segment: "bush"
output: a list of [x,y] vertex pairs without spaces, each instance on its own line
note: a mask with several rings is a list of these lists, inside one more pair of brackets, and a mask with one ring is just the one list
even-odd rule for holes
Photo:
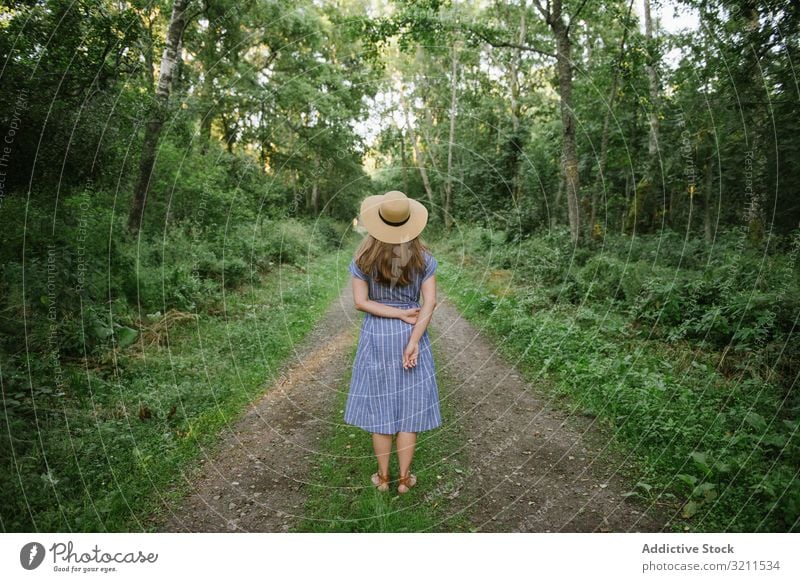
[[340,222],[324,216],[316,219],[312,228],[312,236],[320,240],[320,243],[329,249],[335,249],[340,246],[348,230],[347,226]]
[[312,236],[312,229],[306,224],[294,219],[279,220],[262,223],[260,230],[259,252],[263,258],[268,257],[276,263],[284,263],[298,265],[304,265],[309,256],[316,256],[323,252],[325,245],[320,243],[317,237]]
[[549,244],[540,238],[532,237],[521,242],[517,251],[517,263],[507,268],[514,268],[515,272],[524,279],[532,283],[548,286],[558,283],[564,279],[566,269],[569,263],[569,256],[564,254],[561,248]]
[[589,299],[604,301],[612,301],[625,298],[621,289],[621,285],[629,266],[622,261],[612,256],[600,254],[593,257],[587,261],[585,265],[577,270],[575,279],[579,287],[579,293]]

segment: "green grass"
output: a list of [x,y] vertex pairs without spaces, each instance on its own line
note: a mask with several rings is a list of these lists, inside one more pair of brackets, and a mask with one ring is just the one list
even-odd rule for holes
[[[319,473],[309,487],[305,515],[294,531],[303,532],[439,532],[469,531],[470,525],[463,514],[452,515],[448,510],[448,495],[453,492],[459,476],[466,469],[463,451],[456,454],[460,437],[453,423],[454,409],[448,396],[452,388],[451,380],[437,366],[437,375],[443,423],[441,427],[418,434],[412,470],[417,476],[417,485],[406,494],[398,495],[395,482],[388,492],[378,492],[369,478],[377,469],[377,462],[373,452],[370,434],[362,429],[343,423],[343,415],[349,387],[349,375],[339,394],[334,419],[334,429],[317,455],[314,465],[319,467]],[[389,473],[396,479],[398,472],[396,451],[392,452]],[[430,329],[435,361],[441,361],[436,352],[435,332]],[[348,361],[351,370],[357,346],[353,346]]]
[[[19,414],[7,417],[6,441],[11,434],[14,441],[2,443],[3,466],[11,468],[0,477],[4,498],[0,507],[3,531],[47,531],[118,532],[150,530],[147,518],[162,513],[164,501],[173,507],[189,490],[181,474],[192,477],[198,469],[199,453],[217,443],[219,433],[268,388],[274,375],[339,292],[347,274],[335,252],[311,260],[307,269],[286,265],[266,276],[261,284],[227,293],[224,312],[213,316],[204,314],[170,329],[168,346],[149,348],[138,354],[136,348],[128,348],[89,372],[77,366],[64,370],[75,397],[64,402],[36,400],[36,419]],[[351,256],[354,240],[338,252]],[[140,411],[149,411],[150,418],[140,418]]]
[[700,351],[685,343],[647,340],[634,331],[626,317],[605,304],[554,304],[546,308],[527,299],[537,295],[535,285],[513,282],[488,268],[479,257],[471,256],[471,265],[465,265],[443,244],[433,246],[439,260],[439,280],[443,291],[455,302],[464,317],[489,334],[498,344],[502,354],[515,363],[529,381],[535,381],[571,413],[595,416],[612,436],[611,449],[633,456],[643,475],[631,494],[650,502],[660,492],[660,501],[672,504],[683,520],[676,519],[672,527],[694,531],[796,531],[800,506],[800,485],[796,477],[798,453],[797,419],[783,418],[780,396],[772,386],[754,381],[726,378],[714,369],[718,354]]

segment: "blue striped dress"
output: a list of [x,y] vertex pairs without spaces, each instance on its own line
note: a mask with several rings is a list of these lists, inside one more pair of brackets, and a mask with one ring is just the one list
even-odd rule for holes
[[[345,423],[357,426],[371,433],[392,434],[399,432],[420,432],[438,427],[442,424],[435,368],[427,328],[420,340],[416,367],[403,369],[403,353],[414,326],[397,318],[386,318],[364,313],[344,416]],[[409,285],[392,287],[377,282],[363,273],[352,260],[348,268],[353,276],[368,282],[369,299],[401,308],[420,307],[420,290],[422,282],[434,274],[438,263],[430,253],[425,252],[425,271],[417,273]]]

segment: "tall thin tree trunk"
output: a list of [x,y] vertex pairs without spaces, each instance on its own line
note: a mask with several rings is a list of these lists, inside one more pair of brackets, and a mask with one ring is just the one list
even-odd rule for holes
[[453,159],[453,144],[455,136],[456,118],[456,112],[458,65],[458,42],[455,42],[452,48],[451,81],[450,127],[449,130],[447,171],[444,193],[443,208],[445,231],[451,227],[452,220],[451,215],[452,185]]
[[554,16],[551,20],[551,27],[556,38],[557,56],[557,65],[560,91],[560,103],[562,122],[562,168],[565,179],[571,237],[572,243],[578,245],[580,237],[580,220],[578,196],[580,186],[579,181],[577,149],[572,93],[573,78],[572,80],[571,45],[569,32],[560,15],[561,4],[560,0],[555,0],[553,4]]
[[[216,108],[213,97],[213,76],[211,71],[205,71],[203,85],[201,102],[203,105],[201,109],[202,117],[199,137],[202,144],[201,151],[206,154],[211,140],[212,127]],[[263,110],[263,100],[262,102],[262,112]]]
[[404,112],[406,124],[412,144],[414,162],[419,171],[430,206],[431,212],[435,205],[432,190],[421,154],[419,150],[418,139],[413,125],[411,124],[410,119],[408,104],[401,93],[400,100]]
[[[424,121],[421,121],[414,129],[419,131],[418,142],[426,144],[424,151],[426,153],[432,169],[437,176],[442,175],[438,168],[434,154],[434,151],[438,145],[437,133],[434,130],[438,124],[438,119],[435,120],[432,113],[434,108],[427,106],[431,101],[430,96],[430,85],[427,76],[420,80],[418,75],[415,75],[415,85],[419,91],[419,95],[423,103]],[[415,61],[419,70],[424,70],[425,65],[424,60],[425,50],[423,46],[418,46],[415,55]],[[424,164],[424,160],[420,158],[419,163]]]
[[[522,151],[522,146],[520,138],[521,98],[520,93],[519,72],[522,55],[522,50],[518,46],[511,60],[510,71],[510,87],[511,113],[513,134],[513,147],[520,148],[514,154],[515,165],[512,169],[512,198],[514,205],[518,206],[521,200],[522,184],[522,163],[521,159]],[[524,7],[520,14],[520,24],[518,34],[518,43],[520,47],[525,43],[526,29],[525,12]]]
[[[649,89],[651,104],[649,116],[649,136],[648,151],[651,161],[657,155],[658,149],[659,127],[657,103],[658,101],[658,80],[656,68],[653,55],[649,53],[646,67],[649,84]],[[652,24],[650,0],[643,0],[644,4],[644,9],[645,35],[649,48],[652,49],[653,41],[653,28]]]
[[[610,131],[610,120],[618,89],[620,71],[624,60],[626,39],[628,31],[628,27],[624,25],[617,62],[612,80],[612,85],[609,93],[608,104],[604,117],[597,177],[591,199],[591,213],[589,225],[593,230],[596,221],[597,199],[597,192],[603,189],[603,185],[605,169],[607,162],[609,137]],[[632,11],[633,0],[630,0],[627,13],[626,24]]]
[[625,177],[624,204],[621,209],[619,221],[620,227],[619,231],[622,236],[626,233],[626,218],[628,210],[630,195],[631,174],[626,171]]
[[565,180],[562,174],[559,178],[559,184],[555,198],[552,205],[551,214],[550,218],[551,228],[555,228],[558,222],[560,211],[561,204],[561,200],[565,187]]
[[[427,144],[425,150],[427,153],[427,157],[430,162],[431,167],[436,175],[440,175],[434,154],[434,150],[438,144],[437,134],[434,130],[438,124],[438,119],[434,119],[432,112],[432,107],[424,106],[425,119],[419,128],[422,134],[420,137],[421,142]],[[429,103],[426,91],[422,98],[423,103]]]
[[713,182],[713,156],[706,161],[705,176],[705,186],[703,198],[704,202],[704,235],[706,243],[712,243],[711,208]]
[[153,68],[154,66],[154,49],[153,26],[152,14],[148,14],[147,39],[147,43],[144,52],[145,65],[147,70],[146,72],[146,76],[148,83],[148,88],[151,95],[155,92],[155,81]]
[[404,193],[408,193],[408,187],[407,164],[405,148],[405,138],[406,140],[405,132],[401,132],[400,147],[401,151],[401,155],[403,170],[403,177]]
[[[648,47],[647,64],[646,66],[649,84],[650,109],[649,116],[649,130],[648,153],[649,159],[648,180],[652,186],[651,190],[654,194],[661,192],[659,173],[657,169],[659,165],[659,122],[658,118],[659,100],[658,79],[655,58],[653,53],[654,43],[653,25],[652,25],[650,0],[643,0],[643,7],[645,27],[645,35]],[[643,202],[642,209],[647,205]],[[663,199],[660,203],[663,205]]]
[[183,44],[181,35],[177,40],[175,62],[174,71],[173,71],[170,89],[170,94],[179,92],[181,75],[183,67],[182,58],[182,48]]
[[313,214],[315,217],[319,215],[319,193],[318,180],[314,179],[312,187],[311,196],[311,203]]
[[173,80],[180,55],[179,50],[185,25],[186,12],[191,0],[174,0],[172,13],[167,34],[166,42],[161,61],[159,79],[153,109],[149,120],[146,126],[139,171],[139,176],[128,219],[128,228],[131,233],[137,233],[141,225],[151,178],[155,161],[156,151],[167,109]]
[[260,103],[260,112],[258,126],[259,124],[259,157],[262,171],[266,171],[267,161],[267,152],[268,142],[266,135],[264,124],[265,114],[265,104],[263,98]]

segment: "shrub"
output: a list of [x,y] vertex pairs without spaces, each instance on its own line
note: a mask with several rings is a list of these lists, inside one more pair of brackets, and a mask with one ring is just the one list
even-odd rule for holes
[[287,219],[285,220],[265,222],[261,225],[259,251],[263,253],[262,257],[267,256],[276,263],[285,263],[297,265],[303,265],[309,256],[315,256],[321,253],[324,247],[312,235],[311,229],[305,224],[295,219]]
[[521,242],[517,254],[516,263],[511,268],[524,279],[532,283],[537,283],[547,286],[555,284],[563,279],[569,262],[569,257],[563,253],[562,249],[536,237],[532,237]]
[[575,278],[579,288],[579,293],[589,299],[605,301],[606,300],[612,301],[626,298],[621,293],[621,284],[624,279],[628,265],[616,258],[608,255],[601,254],[593,257],[587,261],[585,265],[577,270]]
[[323,216],[316,219],[312,228],[312,236],[318,239],[325,248],[334,249],[340,246],[348,228],[343,224],[328,217]]

